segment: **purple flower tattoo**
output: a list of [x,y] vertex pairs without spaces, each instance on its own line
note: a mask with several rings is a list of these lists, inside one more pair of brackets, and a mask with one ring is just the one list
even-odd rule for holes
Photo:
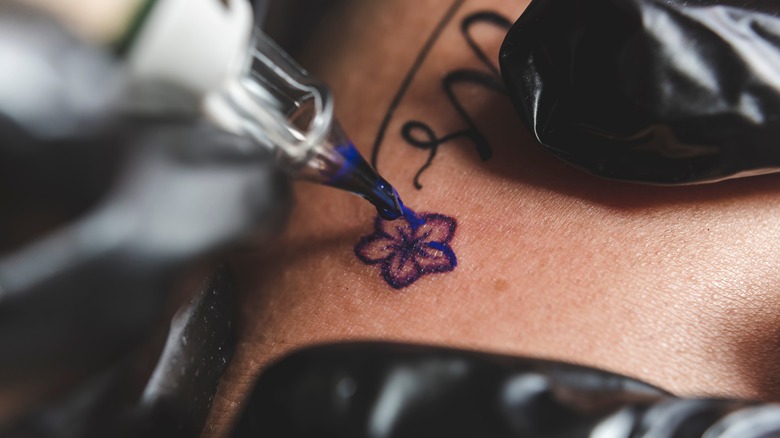
[[377,216],[373,234],[363,236],[354,248],[357,258],[368,265],[378,265],[383,278],[393,288],[400,289],[410,285],[426,274],[452,271],[457,265],[457,259],[449,243],[453,238],[456,226],[455,219],[439,214],[422,214],[409,220],[403,217],[393,221],[386,221]]

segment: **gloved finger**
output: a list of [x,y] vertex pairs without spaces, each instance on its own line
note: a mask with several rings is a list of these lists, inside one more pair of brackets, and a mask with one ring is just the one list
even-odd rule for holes
[[246,238],[271,237],[281,226],[289,208],[289,182],[276,168],[271,156],[266,154],[254,161],[228,160],[188,160],[171,151],[198,144],[214,149],[212,138],[185,122],[159,125],[139,135],[125,137],[128,156],[121,164],[121,176],[103,201],[76,221],[0,259],[0,380],[22,374],[31,375],[49,368],[78,369],[107,356],[115,356],[136,344],[158,320],[173,279],[192,262],[209,258]]
[[[209,166],[218,163],[229,165],[239,165],[243,163],[266,162],[272,155],[270,147],[259,143],[246,137],[222,130],[206,120],[189,117],[181,118],[165,118],[143,119],[135,118],[127,120],[123,129],[127,136],[136,148],[151,144],[162,153],[168,154],[169,159],[179,161],[184,164],[194,166],[200,164]],[[164,145],[160,144],[162,136],[169,142]]]
[[287,177],[279,170],[272,155],[263,148],[246,149],[248,144],[243,138],[224,133],[208,125],[197,123],[167,123],[146,130],[133,138],[132,153],[125,165],[119,182],[106,201],[104,209],[122,211],[123,220],[132,222],[137,250],[147,258],[163,262],[165,257],[175,258],[187,254],[196,254],[230,245],[251,234],[269,235],[277,231],[287,214],[290,204],[290,184]]
[[[41,399],[35,400],[38,407],[29,407],[14,420],[12,414],[0,422],[0,437],[195,437],[201,432],[221,375],[232,357],[235,346],[236,311],[235,306],[235,285],[229,270],[223,266],[203,282],[190,301],[183,305],[170,322],[170,328],[162,352],[158,351],[159,345],[155,339],[148,341],[142,351],[129,354],[108,370],[87,379],[65,395],[57,395],[50,401]],[[152,371],[150,353],[159,354],[158,360]]]
[[452,438],[488,437],[595,437],[626,438],[634,436],[698,438],[708,431],[707,437],[744,437],[773,436],[780,431],[780,405],[721,400],[697,400],[679,399],[636,380],[594,369],[547,361],[441,348],[379,343],[351,343],[313,347],[296,352],[267,368],[261,376],[242,415],[234,437],[257,436],[299,438],[316,436],[406,438],[445,436]]
[[[780,132],[780,92],[776,74],[766,74],[767,66],[780,63],[780,2],[739,2],[723,1],[691,2],[684,0],[640,0],[628,2],[605,0],[583,3],[576,0],[533,1],[508,33],[500,51],[501,69],[507,91],[516,108],[539,142],[557,157],[594,174],[612,179],[655,184],[691,184],[777,171],[780,154],[776,141]],[[677,35],[696,44],[680,44]],[[751,31],[744,32],[745,23],[751,23]]]

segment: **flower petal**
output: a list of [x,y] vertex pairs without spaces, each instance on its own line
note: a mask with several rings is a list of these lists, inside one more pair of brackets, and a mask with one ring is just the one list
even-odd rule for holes
[[378,233],[386,236],[398,242],[401,242],[410,238],[414,235],[414,229],[404,217],[391,221],[382,220],[381,217],[377,217],[375,227]]
[[456,226],[455,219],[443,215],[435,214],[428,214],[423,216],[425,222],[417,228],[415,235],[423,243],[436,242],[447,243],[453,238]]
[[398,251],[384,261],[382,268],[382,275],[391,287],[398,289],[405,287],[417,280],[422,274],[421,270],[415,259],[414,254]]
[[395,241],[383,235],[375,234],[363,236],[354,248],[355,255],[363,262],[369,264],[376,264],[390,257],[396,249],[394,245]]
[[422,274],[437,272],[448,272],[453,270],[457,264],[457,259],[451,247],[444,243],[432,242],[419,248],[419,253],[416,260],[421,270]]

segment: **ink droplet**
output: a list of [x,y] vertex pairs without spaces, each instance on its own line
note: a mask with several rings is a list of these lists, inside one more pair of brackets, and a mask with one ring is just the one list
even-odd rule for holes
[[[388,182],[381,178],[379,178],[375,184],[374,196],[379,199],[384,201],[383,205],[370,199],[376,208],[378,213],[383,219],[392,221],[397,219],[404,215],[403,205],[397,192]],[[384,207],[388,205],[394,205],[392,210]]]

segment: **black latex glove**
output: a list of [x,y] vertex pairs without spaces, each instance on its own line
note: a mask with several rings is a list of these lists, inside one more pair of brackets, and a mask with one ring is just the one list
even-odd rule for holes
[[73,438],[135,437],[188,438],[198,436],[203,427],[222,372],[226,369],[235,348],[235,285],[229,270],[223,267],[202,284],[189,302],[182,306],[172,320],[165,345],[153,370],[148,363],[150,350],[147,345],[137,354],[128,354],[111,367],[95,373],[72,390],[61,396],[31,408],[14,418],[6,418],[0,426],[0,437]]
[[780,405],[717,400],[680,399],[633,379],[589,368],[553,362],[441,348],[391,344],[352,343],[309,348],[292,354],[267,368],[259,379],[234,433],[235,437],[302,438],[515,438],[627,438],[631,437],[676,438],[706,437],[711,438],[759,438],[780,436]]
[[[0,425],[0,436],[195,436],[203,425],[218,378],[232,354],[234,317],[231,290],[224,274],[216,275],[210,285],[192,298],[175,317],[164,350],[148,382],[143,380],[149,366],[150,331],[160,328],[165,308],[171,309],[170,286],[183,269],[232,245],[257,243],[278,228],[288,208],[288,183],[271,164],[271,157],[256,145],[222,132],[197,119],[197,97],[166,83],[127,83],[118,58],[79,39],[57,23],[20,2],[0,3],[0,50],[4,55],[4,77],[14,81],[0,81],[0,384],[24,388],[28,385],[53,388],[32,407],[28,395],[21,405],[28,410],[6,414]],[[266,1],[254,2],[260,17]]]
[[[74,146],[74,151],[100,151],[93,158],[109,156],[106,162],[120,162],[118,177],[104,198],[79,219],[14,252],[0,261],[0,381],[34,376],[38,373],[69,369],[117,356],[142,339],[161,314],[172,281],[182,268],[233,244],[268,235],[279,228],[288,208],[288,182],[273,166],[270,155],[257,146],[241,138],[224,133],[196,120],[125,120],[108,134]],[[105,153],[106,149],[117,151],[115,155]],[[39,147],[43,154],[48,145]]]
[[507,34],[500,52],[501,71],[511,100],[538,140],[551,152],[574,165],[601,176],[637,182],[668,184],[707,182],[746,174],[776,171],[780,166],[780,151],[777,140],[780,130],[780,3],[773,1],[689,0],[534,0]]

